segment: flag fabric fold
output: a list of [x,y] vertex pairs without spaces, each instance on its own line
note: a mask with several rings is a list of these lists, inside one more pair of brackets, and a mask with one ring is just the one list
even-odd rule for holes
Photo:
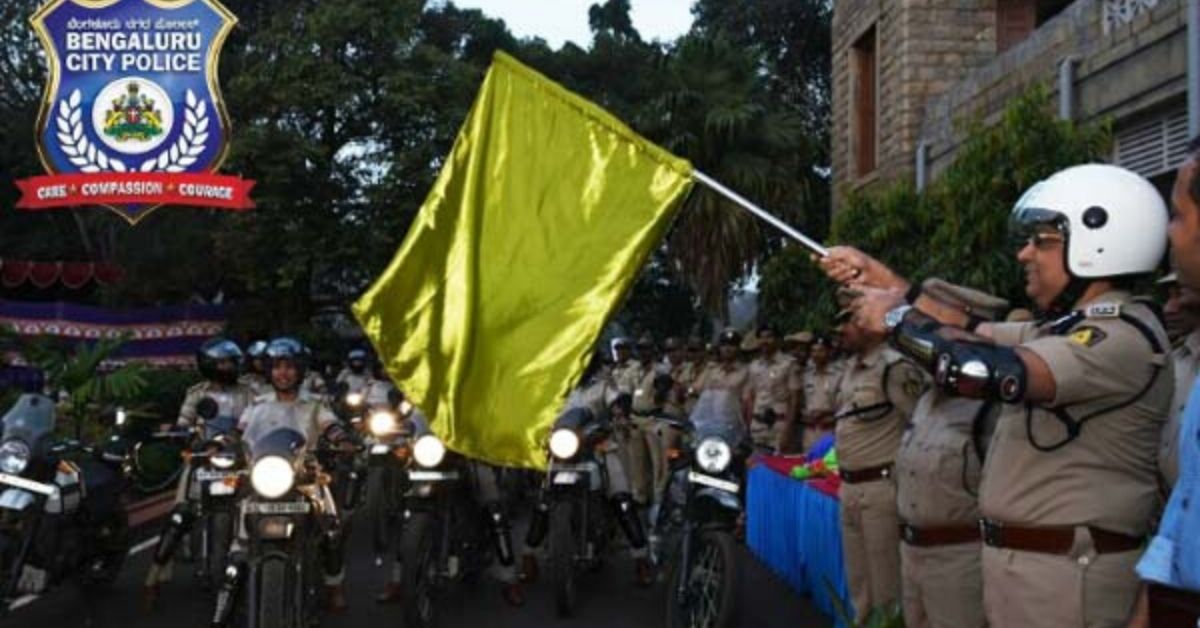
[[499,51],[443,168],[392,263],[352,308],[392,378],[429,418],[433,428],[454,451],[498,465],[536,467],[545,465],[545,439],[564,399],[585,366],[601,329],[630,289],[647,257],[661,240],[692,184],[691,165],[645,140],[603,109],[572,93]]

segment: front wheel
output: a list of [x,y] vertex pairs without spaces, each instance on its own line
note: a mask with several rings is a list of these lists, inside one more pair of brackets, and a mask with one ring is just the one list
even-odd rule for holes
[[403,615],[406,628],[432,628],[436,623],[436,580],[438,569],[434,540],[436,532],[434,517],[427,513],[415,513],[403,528],[400,539],[400,553],[402,564]]
[[724,531],[709,531],[698,534],[686,571],[677,561],[669,579],[671,588],[668,595],[667,624],[670,628],[730,628],[736,615],[736,609],[739,599],[739,586],[740,578],[737,560],[736,544],[731,534]]
[[573,504],[569,502],[555,504],[551,510],[549,528],[549,559],[551,576],[555,586],[555,601],[556,611],[559,617],[569,617],[574,613],[578,598],[575,563],[576,547],[573,520]]
[[253,628],[289,628],[288,618],[291,614],[291,605],[288,593],[293,590],[288,573],[288,562],[278,559],[270,559],[263,562],[258,573],[259,578],[253,616],[254,621]]
[[225,561],[230,549],[233,531],[233,518],[231,512],[216,510],[207,517],[207,528],[206,541],[208,546],[205,552],[206,563],[205,568],[207,580],[206,585],[215,590],[220,586],[224,576]]

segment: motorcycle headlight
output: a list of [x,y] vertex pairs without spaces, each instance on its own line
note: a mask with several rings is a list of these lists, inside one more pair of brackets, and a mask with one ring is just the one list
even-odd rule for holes
[[435,467],[441,463],[445,456],[446,450],[445,446],[437,436],[428,434],[420,437],[414,444],[413,449],[413,457],[421,466],[429,468]]
[[364,402],[364,395],[360,392],[351,392],[346,395],[345,400],[346,405],[352,407],[358,407]]
[[379,436],[395,433],[398,429],[398,422],[394,414],[384,411],[380,411],[372,414],[369,420],[369,428],[372,434]]
[[732,459],[732,451],[728,444],[720,438],[710,437],[702,440],[696,448],[695,456],[697,464],[707,473],[723,473],[728,467]]
[[291,463],[282,457],[274,456],[269,456],[259,460],[254,464],[251,474],[251,483],[258,494],[268,499],[276,499],[288,493],[293,486],[295,478],[295,471]]
[[573,430],[561,428],[556,430],[552,433],[549,444],[551,453],[557,458],[566,460],[572,458],[579,452],[580,442],[578,435]]
[[228,453],[218,453],[211,456],[210,460],[213,466],[220,469],[228,469],[233,467],[236,462],[235,455]]
[[23,472],[28,465],[31,455],[30,447],[22,441],[18,440],[9,440],[0,445],[0,471],[13,475],[17,475]]
[[115,425],[119,427],[124,426],[127,421],[127,412],[122,408],[117,408],[115,415]]

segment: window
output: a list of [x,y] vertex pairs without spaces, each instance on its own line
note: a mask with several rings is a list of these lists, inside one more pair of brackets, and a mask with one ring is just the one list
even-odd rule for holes
[[854,44],[851,50],[851,66],[853,71],[852,108],[852,140],[853,156],[856,176],[862,176],[875,171],[877,159],[877,103],[878,71],[876,26],[871,26]]
[[997,23],[997,51],[1002,52],[1025,40],[1031,33],[1067,8],[1074,0],[997,0],[996,11]]
[[1187,109],[1185,103],[1179,103],[1155,112],[1138,114],[1134,119],[1123,121],[1115,132],[1115,160],[1116,164],[1134,171],[1152,180],[1158,176],[1173,177],[1175,169],[1188,157]]

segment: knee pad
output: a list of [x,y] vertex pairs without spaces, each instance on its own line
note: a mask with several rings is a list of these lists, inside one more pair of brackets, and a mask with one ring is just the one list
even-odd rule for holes
[[196,516],[189,505],[185,502],[176,505],[169,516],[166,527],[161,536],[155,552],[154,562],[160,565],[169,562],[182,539],[193,526]]
[[539,500],[534,507],[525,540],[526,547],[536,548],[542,544],[548,531],[549,513],[549,505],[543,501]]
[[515,561],[511,540],[511,526],[508,518],[500,504],[493,504],[486,507],[489,528],[493,537],[493,541],[498,561],[505,567],[513,565]]
[[646,546],[645,533],[637,507],[629,493],[621,493],[611,497],[611,503],[618,522],[631,545],[635,549],[640,549]]

